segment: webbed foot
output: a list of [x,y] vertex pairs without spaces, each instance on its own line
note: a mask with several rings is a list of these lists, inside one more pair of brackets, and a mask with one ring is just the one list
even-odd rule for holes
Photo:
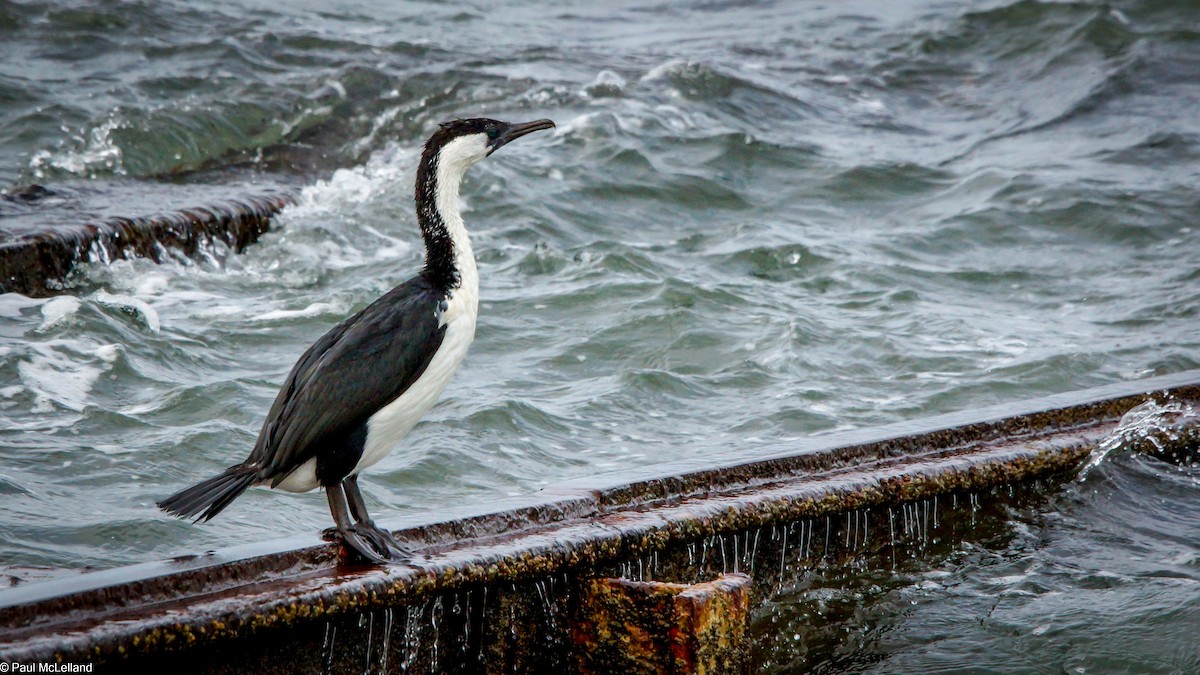
[[348,549],[353,551],[369,562],[380,564],[392,563],[393,557],[387,546],[378,546],[378,541],[370,531],[364,532],[357,526],[338,531]]
[[378,538],[371,533],[364,531],[357,526],[350,526],[343,528],[329,528],[323,531],[323,538],[330,541],[340,539],[344,545],[351,558],[358,557],[369,563],[380,564],[388,564],[395,560],[393,553],[386,545],[382,545]]

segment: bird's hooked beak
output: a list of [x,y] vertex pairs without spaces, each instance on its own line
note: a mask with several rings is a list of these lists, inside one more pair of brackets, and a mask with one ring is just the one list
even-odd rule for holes
[[548,119],[542,119],[529,122],[508,125],[507,128],[503,129],[497,137],[489,143],[488,155],[508,143],[518,138],[537,131],[553,128],[555,128],[554,122]]

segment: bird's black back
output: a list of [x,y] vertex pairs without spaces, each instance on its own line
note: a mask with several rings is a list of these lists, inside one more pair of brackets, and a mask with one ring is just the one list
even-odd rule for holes
[[403,394],[425,370],[442,343],[446,327],[439,325],[445,295],[422,273],[390,291],[365,308],[334,327],[307,349],[292,369],[271,408],[247,464],[259,466],[258,479],[271,481],[272,488],[303,463],[318,455],[317,478],[323,486],[338,482],[350,472],[361,457],[366,437],[366,424],[371,415]]

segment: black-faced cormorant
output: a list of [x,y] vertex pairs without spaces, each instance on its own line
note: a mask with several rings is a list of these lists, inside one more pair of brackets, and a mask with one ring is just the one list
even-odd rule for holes
[[359,472],[383,459],[432,406],[465,356],[474,335],[478,303],[478,276],[475,259],[459,208],[459,187],[467,169],[513,139],[555,126],[549,119],[517,124],[478,118],[445,122],[426,142],[417,172],[415,194],[417,216],[427,252],[422,271],[327,332],[302,355],[286,379],[269,412],[249,458],[221,474],[158,502],[170,514],[199,521],[213,518],[250,486],[262,485],[294,492],[325,488],[336,528],[348,546],[372,562],[385,562],[405,552],[395,539],[372,522],[357,483]]

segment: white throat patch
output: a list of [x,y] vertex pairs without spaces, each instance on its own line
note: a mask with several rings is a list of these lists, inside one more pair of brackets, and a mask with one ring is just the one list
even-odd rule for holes
[[419,380],[402,395],[370,418],[364,453],[351,473],[356,474],[385,457],[434,404],[465,356],[474,337],[478,307],[478,272],[470,241],[460,212],[459,192],[463,176],[469,167],[487,156],[487,138],[483,133],[455,139],[443,147],[438,156],[436,204],[452,242],[455,263],[460,276],[460,283],[445,300],[439,318],[446,331],[442,343]]
[[481,133],[454,139],[443,147],[438,156],[436,201],[438,209],[452,241],[455,263],[460,275],[460,284],[447,299],[447,306],[441,316],[442,323],[449,323],[466,314],[473,331],[478,299],[478,273],[471,243],[460,211],[459,194],[462,180],[468,168],[487,156],[487,136]]

